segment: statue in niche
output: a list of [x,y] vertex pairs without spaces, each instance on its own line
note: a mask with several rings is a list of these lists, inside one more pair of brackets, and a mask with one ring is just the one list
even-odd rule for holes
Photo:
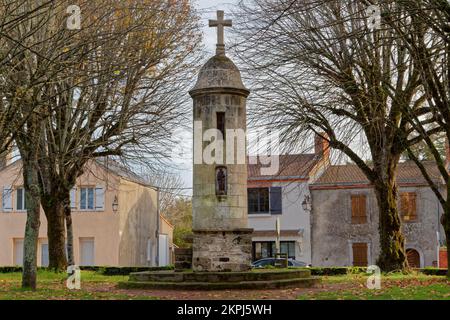
[[227,193],[227,168],[222,166],[223,167],[217,167],[216,170],[216,195],[226,195]]

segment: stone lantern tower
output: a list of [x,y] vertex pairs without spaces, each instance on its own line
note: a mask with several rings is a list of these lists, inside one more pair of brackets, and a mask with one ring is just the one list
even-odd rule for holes
[[216,55],[209,59],[200,71],[196,85],[189,93],[193,99],[194,139],[193,194],[193,271],[243,271],[250,269],[251,257],[251,236],[252,230],[248,228],[247,205],[247,175],[246,152],[246,99],[250,92],[242,83],[239,69],[225,54],[223,35],[224,27],[231,26],[231,20],[224,20],[224,11],[217,11],[217,20],[209,20],[209,26],[218,28],[218,39]]

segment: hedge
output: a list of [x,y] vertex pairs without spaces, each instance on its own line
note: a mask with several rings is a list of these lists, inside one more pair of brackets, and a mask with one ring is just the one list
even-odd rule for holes
[[311,275],[318,276],[323,276],[342,275],[351,274],[366,273],[367,269],[366,267],[312,267],[308,269],[312,270],[311,271]]
[[[128,275],[133,272],[156,271],[173,270],[174,268],[173,266],[157,267],[120,267],[98,266],[80,266],[80,269],[86,271],[93,271],[99,273],[103,275],[111,276],[116,275]],[[0,273],[5,273],[22,272],[22,267],[18,266],[8,266],[6,267],[0,267]],[[48,268],[42,267],[38,267],[38,270],[49,270]]]
[[437,268],[433,268],[429,267],[429,268],[420,269],[420,272],[424,273],[425,275],[429,275],[446,276],[447,274],[447,269]]
[[[367,273],[367,267],[311,267],[310,269],[312,275],[321,276],[344,275],[348,274],[352,274]],[[447,273],[447,269],[442,269],[429,267],[427,268],[419,269],[415,270],[426,275],[432,275],[445,276]]]
[[[80,270],[93,271],[106,276],[123,275],[128,275],[133,272],[154,271],[174,270],[174,266],[156,267],[121,267],[99,266],[80,266]],[[315,276],[327,276],[340,275],[353,274],[366,273],[367,269],[366,267],[310,267],[311,274]],[[447,273],[447,269],[432,268],[417,269],[418,271],[426,275],[432,275],[445,276]],[[22,267],[18,266],[9,266],[5,267],[0,267],[0,273],[22,272]],[[48,270],[48,268],[38,267],[38,270]]]

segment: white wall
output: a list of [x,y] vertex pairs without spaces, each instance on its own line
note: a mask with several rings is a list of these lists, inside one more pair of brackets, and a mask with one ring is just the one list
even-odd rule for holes
[[[261,230],[275,230],[276,217],[280,217],[281,226],[281,230],[303,230],[303,237],[282,237],[281,241],[300,241],[296,246],[296,259],[309,264],[311,263],[310,224],[310,217],[309,213],[303,210],[302,205],[305,195],[309,195],[308,183],[304,181],[298,182],[273,182],[271,186],[278,186],[282,187],[282,215],[258,214],[249,214],[249,227],[256,231]],[[274,238],[253,237],[253,241],[274,241]],[[300,244],[302,251],[300,253]]]

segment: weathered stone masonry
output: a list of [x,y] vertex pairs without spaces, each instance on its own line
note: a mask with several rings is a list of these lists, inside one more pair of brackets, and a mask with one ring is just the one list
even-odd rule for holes
[[[235,159],[226,159],[228,145],[226,140],[232,138],[225,135],[223,139],[223,161],[210,164],[202,160],[198,164],[198,153],[202,154],[211,142],[202,142],[198,141],[206,130],[211,129],[237,130],[246,131],[246,99],[249,93],[242,82],[239,70],[236,66],[225,54],[222,35],[217,47],[216,55],[207,61],[200,71],[197,83],[189,93],[193,99],[193,111],[195,124],[201,122],[201,136],[194,132],[193,200],[193,271],[242,271],[250,269],[251,257],[251,237],[252,229],[248,229],[247,202],[247,180],[246,145],[245,138],[243,145],[232,142]],[[243,161],[238,161],[237,156],[239,152],[244,153]],[[224,22],[219,19],[215,24]]]

